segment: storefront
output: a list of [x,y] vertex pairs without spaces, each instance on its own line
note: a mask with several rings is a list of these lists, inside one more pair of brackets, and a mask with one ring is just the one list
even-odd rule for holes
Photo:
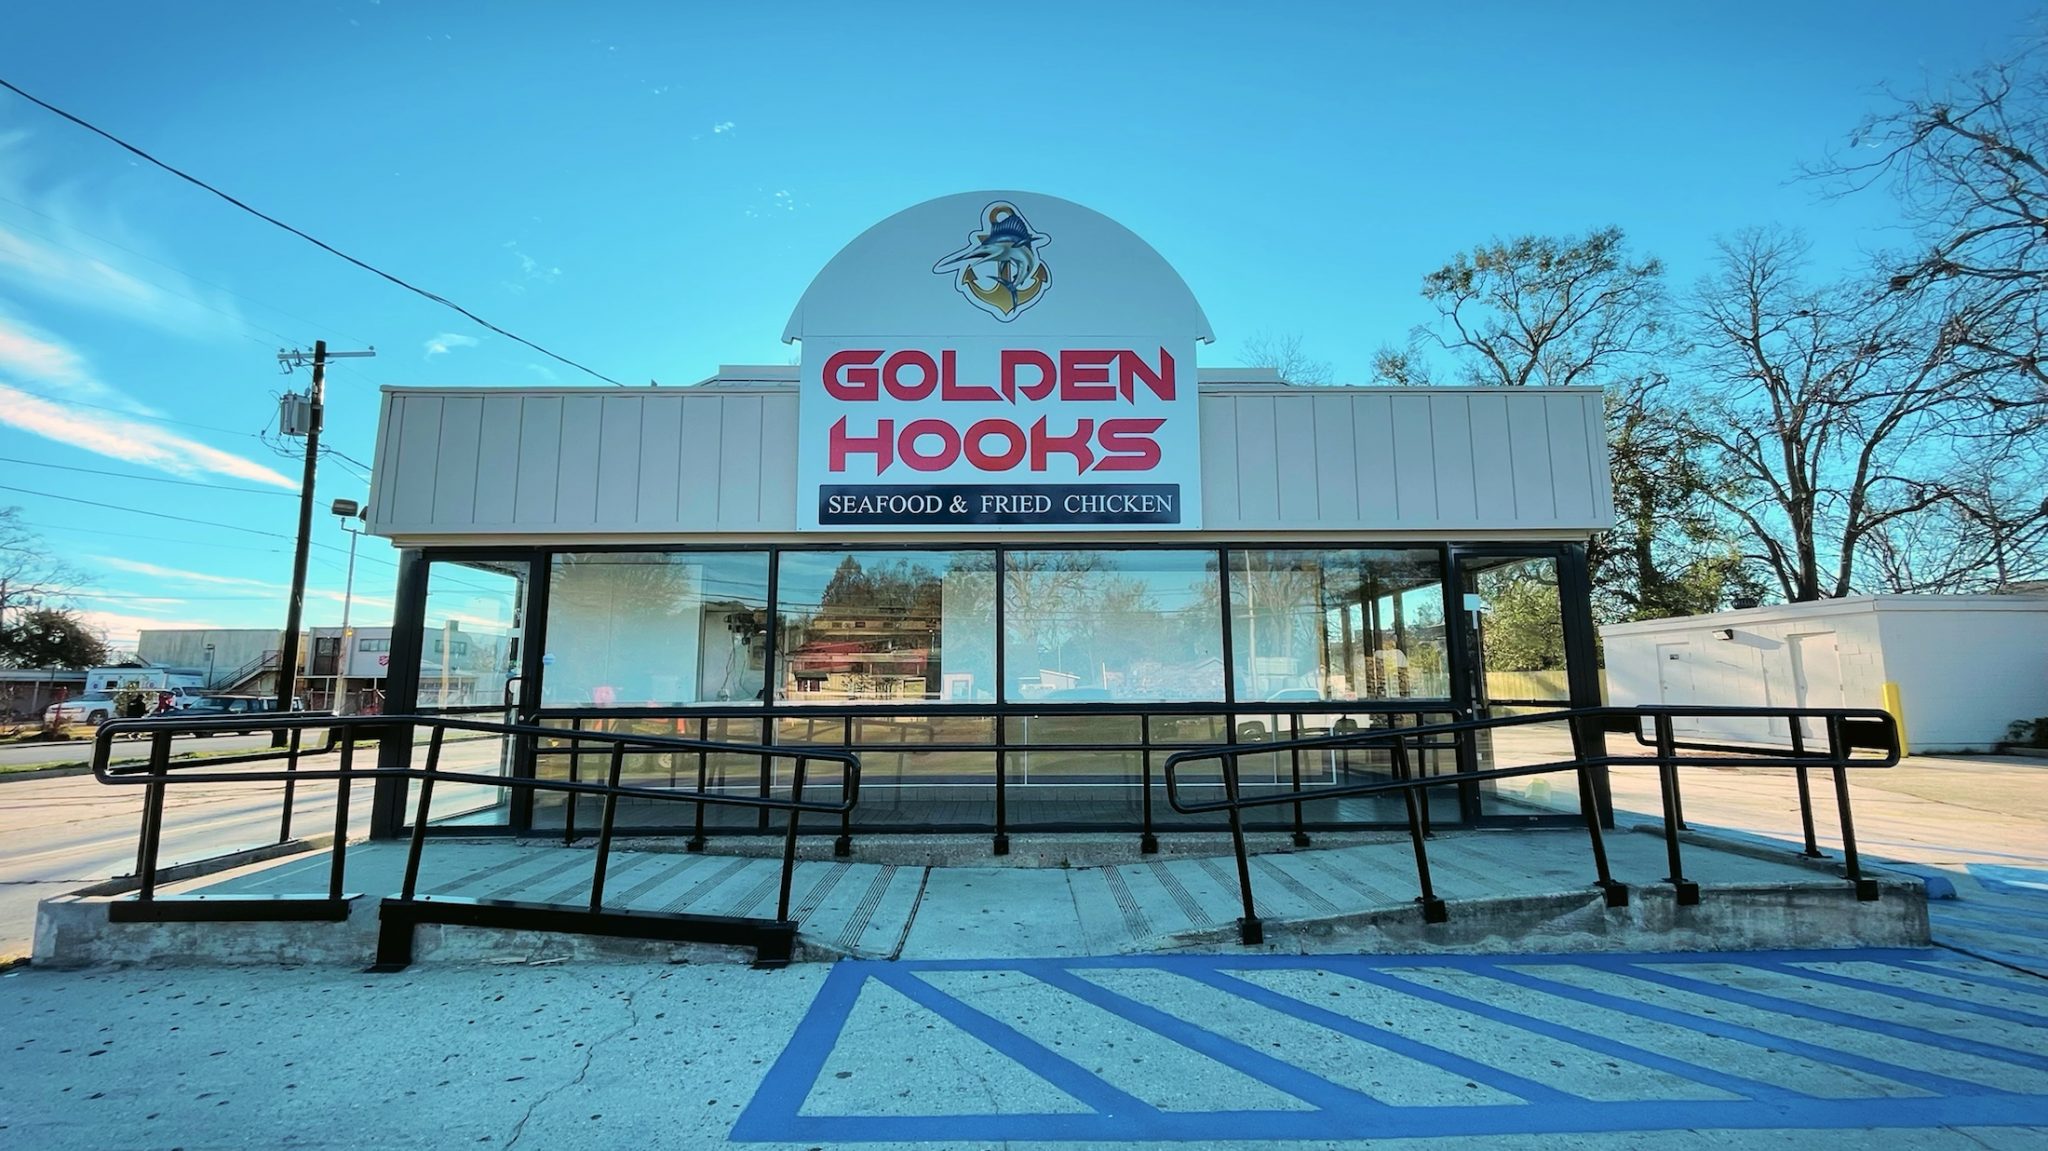
[[[1095,212],[1053,197],[995,192],[946,197],[901,212],[856,238],[812,282],[786,328],[801,367],[730,367],[692,388],[386,389],[369,523],[402,549],[387,709],[508,715],[535,724],[857,749],[865,766],[858,824],[873,829],[1013,832],[1177,826],[1157,787],[1157,762],[1172,750],[1598,702],[1584,545],[1612,521],[1599,391],[1294,387],[1266,371],[1194,367],[1209,324],[1181,277],[1136,235]],[[592,822],[558,801],[452,790],[435,796],[435,822],[541,833]],[[788,784],[756,756],[636,755],[626,777],[641,785],[776,790]],[[1267,787],[1364,778],[1390,770],[1383,749],[1246,755],[1244,778]],[[1439,791],[1431,813],[1446,823],[1547,820],[1575,810],[1575,796],[1462,788]],[[512,740],[468,753],[504,772],[566,778],[576,763],[557,740]],[[1427,771],[1451,773],[1544,750],[1541,736],[1524,748],[1452,742],[1425,755]],[[1391,823],[1394,804],[1308,804],[1304,823],[1327,827]],[[621,826],[674,830],[682,804],[620,811]],[[400,793],[380,793],[377,830],[390,835],[411,818]],[[760,830],[710,808],[705,832]]]

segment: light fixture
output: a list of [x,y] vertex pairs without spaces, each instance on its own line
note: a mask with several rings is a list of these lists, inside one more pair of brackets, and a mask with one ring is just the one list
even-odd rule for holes
[[1730,628],[1715,629],[1713,634],[1716,639],[1722,641],[1732,641],[1734,634],[1734,630]]

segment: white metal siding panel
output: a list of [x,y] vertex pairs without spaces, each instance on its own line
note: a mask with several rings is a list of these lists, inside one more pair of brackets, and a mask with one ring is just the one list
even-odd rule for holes
[[1462,395],[1432,394],[1431,399],[1431,431],[1438,517],[1442,523],[1461,525],[1477,522],[1477,489],[1481,484],[1476,476],[1469,409],[1469,397]]
[[794,531],[796,527],[797,467],[797,435],[798,404],[795,393],[763,395],[762,451],[758,463],[760,479],[759,526],[765,530]]
[[598,396],[576,396],[565,399],[563,407],[560,447],[559,476],[556,493],[555,523],[564,527],[594,528],[599,526],[598,489],[599,456],[602,450],[602,418],[603,398]]
[[657,528],[677,523],[678,489],[684,398],[679,395],[646,396],[639,434],[639,463],[638,495],[633,517],[636,524]]
[[1276,451],[1274,398],[1268,395],[1240,396],[1235,401],[1236,418],[1236,452],[1241,522],[1268,527],[1279,520],[1279,467]]
[[719,527],[729,529],[755,528],[760,518],[760,468],[764,450],[762,439],[762,405],[760,396],[734,396],[726,398],[722,410],[722,451],[727,465],[720,474],[717,489],[717,522]]
[[403,401],[398,397],[386,392],[380,402],[379,431],[375,449],[367,512],[368,521],[381,524],[391,521],[391,494],[397,469],[398,436],[394,433]]
[[721,413],[726,401],[724,396],[699,394],[685,397],[682,430],[682,445],[678,486],[678,524],[684,531],[708,531],[716,529],[720,479],[724,469]]
[[1233,525],[1241,521],[1241,504],[1238,494],[1238,474],[1236,449],[1235,402],[1231,397],[1204,395],[1199,399],[1203,520],[1204,526]]
[[1556,495],[1558,516],[1562,519],[1577,521],[1591,520],[1595,514],[1596,492],[1587,451],[1595,435],[1604,435],[1604,430],[1589,434],[1587,423],[1588,406],[1583,400],[1578,403],[1560,403],[1552,406],[1548,423],[1552,469],[1552,488]]
[[514,522],[519,525],[545,526],[555,523],[560,466],[564,401],[561,396],[541,395],[526,397],[521,405],[519,468],[515,487]]
[[522,398],[516,395],[487,397],[483,401],[476,473],[475,518],[479,524],[509,524],[514,522],[522,440],[521,429]]
[[1392,527],[1400,521],[1401,516],[1392,413],[1392,398],[1383,394],[1350,396],[1353,453],[1352,468],[1357,499],[1357,523],[1367,527]]
[[436,472],[443,400],[434,396],[407,397],[403,420],[400,428],[396,479],[393,488],[393,519],[400,523],[432,523],[435,504]]
[[1557,519],[1558,501],[1553,487],[1552,458],[1548,413],[1554,405],[1553,399],[1537,391],[1518,389],[1503,392],[1512,462],[1511,478],[1518,518],[1540,522],[1552,522]]
[[597,521],[608,526],[635,522],[641,474],[641,430],[644,411],[642,397],[633,394],[607,396],[603,399],[598,454]]
[[1321,516],[1319,494],[1321,474],[1318,465],[1314,394],[1301,394],[1274,397],[1278,519],[1291,526],[1313,526]]
[[482,399],[474,396],[452,396],[444,402],[439,436],[433,514],[435,522],[469,522],[476,518],[476,496],[479,439],[482,420]]
[[1315,463],[1314,487],[1320,518],[1354,523],[1359,517],[1358,479],[1354,464],[1355,449],[1351,399],[1345,396],[1319,393],[1311,397],[1311,417]]
[[1474,471],[1475,518],[1482,523],[1514,523],[1519,515],[1513,471],[1514,459],[1507,415],[1507,388],[1494,392],[1476,393],[1468,398],[1471,461]]
[[1441,521],[1435,487],[1433,434],[1431,428],[1431,398],[1426,394],[1390,396],[1391,422],[1398,525],[1403,526],[1423,526]]
[[[632,393],[587,388],[395,390],[385,396],[371,500],[373,530],[401,539],[524,534],[689,534],[794,531],[796,393],[788,388]],[[1202,396],[1203,526],[1210,531],[1325,530],[1398,533],[1547,532],[1571,538],[1601,527],[1611,512],[1599,394],[1579,390],[1338,389],[1224,386]]]

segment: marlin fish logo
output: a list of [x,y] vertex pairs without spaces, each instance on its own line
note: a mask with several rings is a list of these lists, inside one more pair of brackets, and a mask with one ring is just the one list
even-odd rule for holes
[[968,245],[933,264],[934,274],[955,276],[955,287],[974,304],[1006,323],[1038,300],[1050,285],[1051,274],[1039,251],[1051,241],[1047,235],[1034,231],[1014,204],[998,200],[984,209],[985,230],[971,231]]

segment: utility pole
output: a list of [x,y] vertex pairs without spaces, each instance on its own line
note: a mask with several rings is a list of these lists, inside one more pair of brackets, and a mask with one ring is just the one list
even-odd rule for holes
[[[300,650],[300,632],[313,517],[315,483],[323,416],[325,365],[330,358],[374,357],[375,350],[330,353],[324,340],[318,340],[310,357],[298,350],[280,351],[278,357],[282,370],[288,374],[297,366],[311,364],[311,382],[302,424],[295,396],[287,395],[280,417],[280,431],[287,435],[304,434],[306,447],[292,579],[289,594],[287,620],[281,641],[276,711],[289,712],[295,691]],[[284,746],[287,734],[281,730],[273,733],[273,746]]]

